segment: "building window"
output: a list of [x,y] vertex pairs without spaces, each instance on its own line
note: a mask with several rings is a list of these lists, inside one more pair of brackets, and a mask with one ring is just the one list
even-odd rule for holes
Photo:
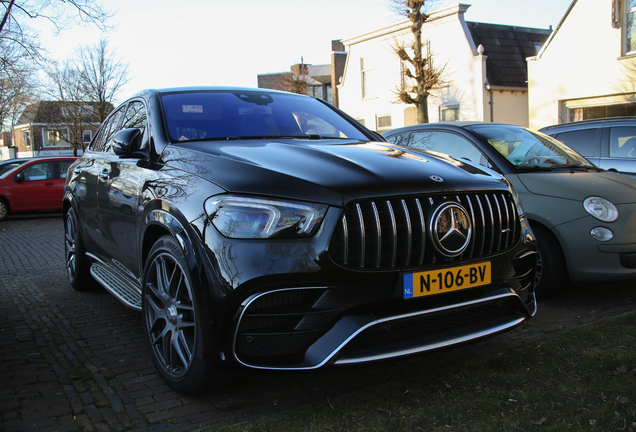
[[23,133],[23,137],[26,149],[31,147],[31,145],[30,130],[24,130]]
[[390,115],[386,115],[384,116],[377,116],[376,121],[377,127],[377,131],[378,133],[382,133],[392,129],[392,122],[391,117]]
[[440,106],[440,121],[459,121],[459,106],[455,105],[447,105],[445,106]]
[[362,98],[365,99],[369,98],[376,97],[377,86],[375,82],[377,73],[375,67],[374,60],[372,57],[360,58],[361,66],[362,94]]
[[67,128],[61,129],[43,129],[43,147],[67,147],[70,145],[68,140],[69,132]]
[[624,34],[625,54],[632,53],[636,52],[636,0],[629,0],[625,2],[626,12],[625,10],[624,31],[623,29]]
[[89,144],[92,138],[92,131],[90,130],[84,130],[82,135],[83,137],[83,141],[85,144]]
[[612,117],[635,116],[636,114],[636,103],[630,101],[629,103],[606,105],[583,107],[568,108],[568,121],[571,122],[592,119]]

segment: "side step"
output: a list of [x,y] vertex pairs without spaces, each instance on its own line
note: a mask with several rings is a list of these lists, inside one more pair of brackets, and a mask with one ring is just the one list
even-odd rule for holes
[[118,299],[127,306],[136,310],[141,311],[141,307],[142,293],[140,288],[134,284],[120,276],[108,267],[100,263],[93,263],[91,267],[90,272],[94,279],[110,292]]

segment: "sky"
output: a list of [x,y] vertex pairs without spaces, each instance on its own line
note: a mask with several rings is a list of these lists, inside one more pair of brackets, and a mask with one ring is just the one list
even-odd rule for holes
[[[130,79],[118,96],[118,102],[143,89],[180,86],[203,85],[257,87],[257,74],[288,71],[291,65],[304,61],[308,64],[325,64],[330,62],[332,40],[359,36],[404,20],[391,11],[387,0],[182,0],[103,0],[101,4],[115,15],[106,23],[113,28],[107,33],[79,26],[60,34],[55,34],[43,27],[39,37],[53,59],[62,61],[72,56],[79,46],[95,44],[100,38],[108,38],[110,48],[121,61],[129,64]],[[469,21],[543,28],[556,28],[572,0],[464,0],[471,5],[464,17]],[[438,0],[433,4],[439,9],[456,5],[457,1]]]

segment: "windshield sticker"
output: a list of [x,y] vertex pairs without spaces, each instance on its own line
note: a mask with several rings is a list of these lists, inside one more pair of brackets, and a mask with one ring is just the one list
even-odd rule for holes
[[185,113],[203,113],[203,106],[201,105],[182,105],[182,112]]

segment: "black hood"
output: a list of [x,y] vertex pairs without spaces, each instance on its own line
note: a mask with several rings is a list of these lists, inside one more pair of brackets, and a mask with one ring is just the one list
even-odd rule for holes
[[312,201],[318,201],[334,205],[342,205],[353,198],[390,196],[396,194],[407,195],[431,192],[484,189],[508,189],[507,182],[497,173],[463,161],[379,142],[371,142],[320,140],[283,140],[275,141],[269,140],[242,140],[202,142],[170,145],[161,156],[165,164],[204,177],[232,193],[247,193],[301,199],[312,197]]

